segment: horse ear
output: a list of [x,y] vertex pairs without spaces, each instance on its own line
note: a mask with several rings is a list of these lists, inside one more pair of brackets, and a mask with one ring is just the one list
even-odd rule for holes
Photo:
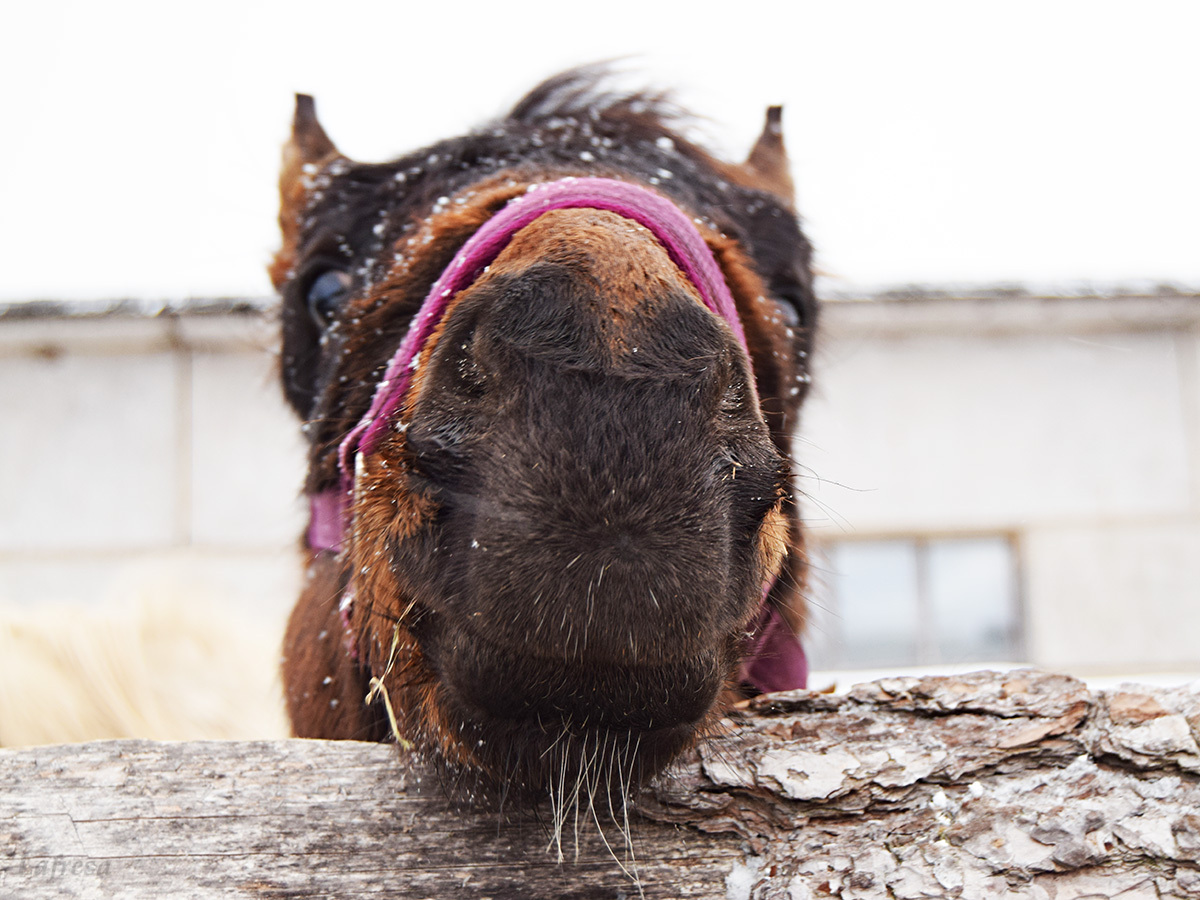
[[294,264],[299,232],[299,221],[307,204],[310,175],[332,160],[342,156],[317,120],[314,97],[296,93],[292,133],[283,150],[283,161],[279,184],[281,201],[279,220],[283,238],[283,244],[270,269],[271,278],[277,290],[286,281]]
[[312,96],[298,93],[295,97],[295,107],[291,139],[285,147],[285,167],[289,153],[295,155],[300,164],[315,164],[338,152],[335,146],[318,121],[315,108],[315,101]]
[[743,166],[760,185],[790,206],[794,203],[794,189],[783,139],[781,122],[782,106],[770,106],[767,111],[763,129]]

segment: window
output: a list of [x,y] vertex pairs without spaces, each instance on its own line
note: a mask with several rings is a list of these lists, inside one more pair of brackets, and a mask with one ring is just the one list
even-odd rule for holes
[[815,598],[810,605],[809,647],[814,669],[858,668],[1019,660],[1022,655],[1021,624],[1016,557],[1012,541],[1006,536],[954,538],[911,538],[876,540],[851,540],[827,543],[816,554],[813,576]]

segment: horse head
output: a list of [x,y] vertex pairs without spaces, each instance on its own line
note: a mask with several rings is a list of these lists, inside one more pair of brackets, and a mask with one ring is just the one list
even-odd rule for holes
[[281,182],[284,244],[271,271],[282,296],[284,386],[310,441],[309,579],[285,638],[285,679],[294,730],[301,736],[388,739],[415,743],[449,764],[534,791],[586,777],[627,788],[657,772],[708,728],[731,696],[803,685],[803,657],[794,636],[801,622],[804,557],[787,450],[807,378],[815,314],[807,245],[796,226],[776,110],[745,164],[724,164],[683,138],[652,98],[600,95],[579,72],[544,84],[495,125],[380,166],[351,162],[325,136],[308,98],[300,97]]

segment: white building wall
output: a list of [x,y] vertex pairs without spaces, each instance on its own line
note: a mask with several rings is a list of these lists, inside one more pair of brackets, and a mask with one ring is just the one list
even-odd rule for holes
[[[1014,536],[1020,557],[1027,651],[1035,663],[1084,671],[1174,669],[1200,666],[1200,298],[1163,295],[1150,298],[933,297],[827,303],[812,397],[797,448],[806,515],[816,539],[1003,533]],[[273,616],[287,609],[300,583],[296,544],[306,516],[300,493],[305,465],[296,422],[279,395],[270,316],[212,315],[0,318],[0,600],[25,604],[98,599],[146,579],[181,578]]]
[[0,601],[22,603],[83,602],[126,594],[145,585],[187,585],[276,617],[294,600],[299,584],[298,540],[305,514],[300,492],[305,467],[296,421],[281,399],[272,348],[276,342],[273,324],[258,315],[164,317],[52,317],[0,322]]
[[1033,662],[1094,672],[1194,668],[1200,660],[1200,383],[1197,371],[1200,297],[1012,298],[932,298],[827,306],[822,352],[797,454],[805,470],[806,511],[818,539],[1003,532],[1015,538],[1021,567],[1026,649]]

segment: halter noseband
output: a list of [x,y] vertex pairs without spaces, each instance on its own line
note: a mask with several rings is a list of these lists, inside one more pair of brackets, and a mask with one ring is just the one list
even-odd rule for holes
[[630,183],[604,178],[567,178],[556,182],[534,185],[486,222],[462,247],[432,287],[375,392],[370,409],[339,446],[339,465],[344,480],[353,478],[352,453],[373,453],[380,435],[398,409],[423,348],[456,294],[468,287],[502,251],[516,233],[547,212],[557,209],[584,208],[609,211],[638,222],[650,230],[699,292],[707,308],[725,320],[744,348],[747,342],[731,294],[714,257],[693,223],[671,202],[649,190]]
[[[397,413],[420,360],[422,350],[458,293],[469,287],[498,256],[516,233],[550,210],[583,208],[612,212],[646,226],[698,292],[705,306],[726,323],[748,354],[747,340],[733,299],[717,261],[691,219],[669,200],[639,185],[608,178],[570,177],[553,182],[534,185],[490,218],[462,246],[430,290],[376,388],[369,410],[338,446],[341,487],[310,495],[311,516],[307,542],[312,549],[341,552],[349,524],[348,510],[355,482],[355,471],[364,456],[374,452],[382,434]],[[803,648],[774,605],[765,601],[772,584],[764,586],[762,608],[755,622],[750,654],[742,665],[741,677],[765,692],[804,687],[807,679],[807,664]],[[348,630],[348,611],[353,592],[352,583],[342,603],[342,619]],[[355,655],[353,642],[347,648]]]

